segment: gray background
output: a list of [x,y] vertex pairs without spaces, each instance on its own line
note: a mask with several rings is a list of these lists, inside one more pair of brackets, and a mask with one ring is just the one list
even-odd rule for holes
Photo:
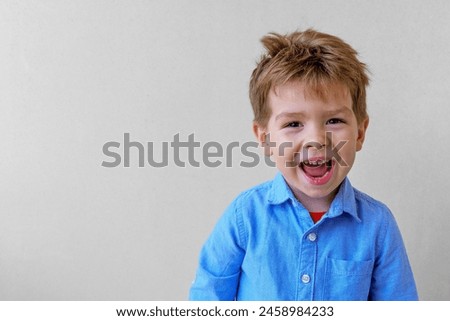
[[136,150],[132,151],[131,167],[104,168],[100,163],[112,160],[102,154],[102,145],[110,140],[122,143],[126,131],[134,141],[155,143],[156,158],[161,159],[161,141],[171,141],[176,133],[185,141],[191,132],[203,144],[211,140],[222,143],[254,141],[251,130],[252,115],[247,95],[248,79],[262,50],[259,39],[270,30],[282,33],[310,27],[339,36],[355,47],[370,68],[372,81],[368,94],[368,103],[371,120],[366,143],[350,175],[354,186],[385,202],[394,212],[403,234],[422,300],[450,300],[450,240],[449,153],[450,1],[343,1],[209,1],[205,0],[173,1],[1,1],[0,5],[0,148],[2,155],[0,159],[0,300],[185,300],[194,274],[200,247],[223,210],[240,191],[273,177],[275,170],[264,165],[249,169],[237,166],[242,156],[235,150],[233,167],[175,167],[172,160],[167,168],[138,167]]

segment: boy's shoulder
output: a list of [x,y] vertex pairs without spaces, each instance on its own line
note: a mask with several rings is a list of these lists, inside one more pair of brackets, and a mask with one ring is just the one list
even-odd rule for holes
[[377,214],[378,218],[382,220],[388,220],[393,219],[393,215],[391,211],[387,205],[381,201],[371,196],[366,193],[359,190],[360,189],[353,188],[354,196],[355,201],[358,209],[358,215],[362,219],[367,218],[367,216],[371,216],[373,220],[373,214]]
[[238,194],[231,203],[231,206],[236,210],[241,210],[244,212],[256,212],[265,209],[269,206],[275,204],[279,204],[288,199],[293,197],[292,193],[286,183],[281,173],[277,173],[273,179],[262,182],[246,189]]
[[273,186],[275,179],[271,179],[273,180],[268,180],[253,186],[243,191],[238,194],[234,201],[235,202],[239,203],[253,201],[251,200],[266,202],[273,188]]
[[383,208],[389,210],[386,204],[385,204],[379,200],[378,200],[366,193],[358,189],[353,187],[353,191],[355,196],[355,200],[362,203],[367,204],[367,206],[379,208]]

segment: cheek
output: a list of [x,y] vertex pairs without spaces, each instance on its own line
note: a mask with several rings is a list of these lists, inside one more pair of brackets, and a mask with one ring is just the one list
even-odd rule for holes
[[[344,160],[343,165],[346,166],[352,166],[354,162],[356,153],[356,142],[355,140],[351,140],[346,142],[338,152],[339,156]],[[337,148],[339,147],[338,145]]]
[[293,144],[288,142],[284,142],[277,146],[277,155],[282,158],[292,158],[295,152],[294,147],[293,149]]
[[270,137],[271,143],[270,141],[272,154],[273,155],[277,157],[285,157],[291,155],[293,152],[293,143],[292,143],[285,137],[281,135],[273,135]]
[[284,141],[278,142],[275,148],[274,146],[272,150],[273,160],[276,164],[277,168],[283,171],[287,169],[287,168],[296,167],[294,162],[296,158],[296,149],[294,148],[292,143]]

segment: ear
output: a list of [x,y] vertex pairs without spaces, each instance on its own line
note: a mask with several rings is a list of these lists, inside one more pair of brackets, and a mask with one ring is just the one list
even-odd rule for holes
[[264,155],[267,156],[271,156],[271,152],[270,147],[266,143],[267,136],[266,127],[261,126],[261,125],[256,122],[253,122],[253,131],[255,136],[257,140],[263,148],[264,150]]
[[367,130],[369,123],[369,118],[366,118],[365,120],[361,122],[358,126],[358,134],[356,144],[356,150],[359,151],[361,150],[365,139],[366,130]]

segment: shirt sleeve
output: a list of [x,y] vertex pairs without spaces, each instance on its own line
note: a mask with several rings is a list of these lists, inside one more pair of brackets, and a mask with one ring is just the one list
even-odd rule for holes
[[242,261],[245,253],[242,240],[243,238],[243,225],[236,209],[236,204],[234,201],[227,209],[216,225],[213,231],[204,245],[200,253],[199,264],[195,279],[192,284],[189,295],[189,300],[235,300],[239,282]]
[[409,301],[418,300],[418,295],[411,267],[407,255],[400,231],[393,216],[389,210],[387,210],[388,213],[384,230],[377,241],[377,253],[372,279],[372,284],[369,299],[372,300],[395,301]]

